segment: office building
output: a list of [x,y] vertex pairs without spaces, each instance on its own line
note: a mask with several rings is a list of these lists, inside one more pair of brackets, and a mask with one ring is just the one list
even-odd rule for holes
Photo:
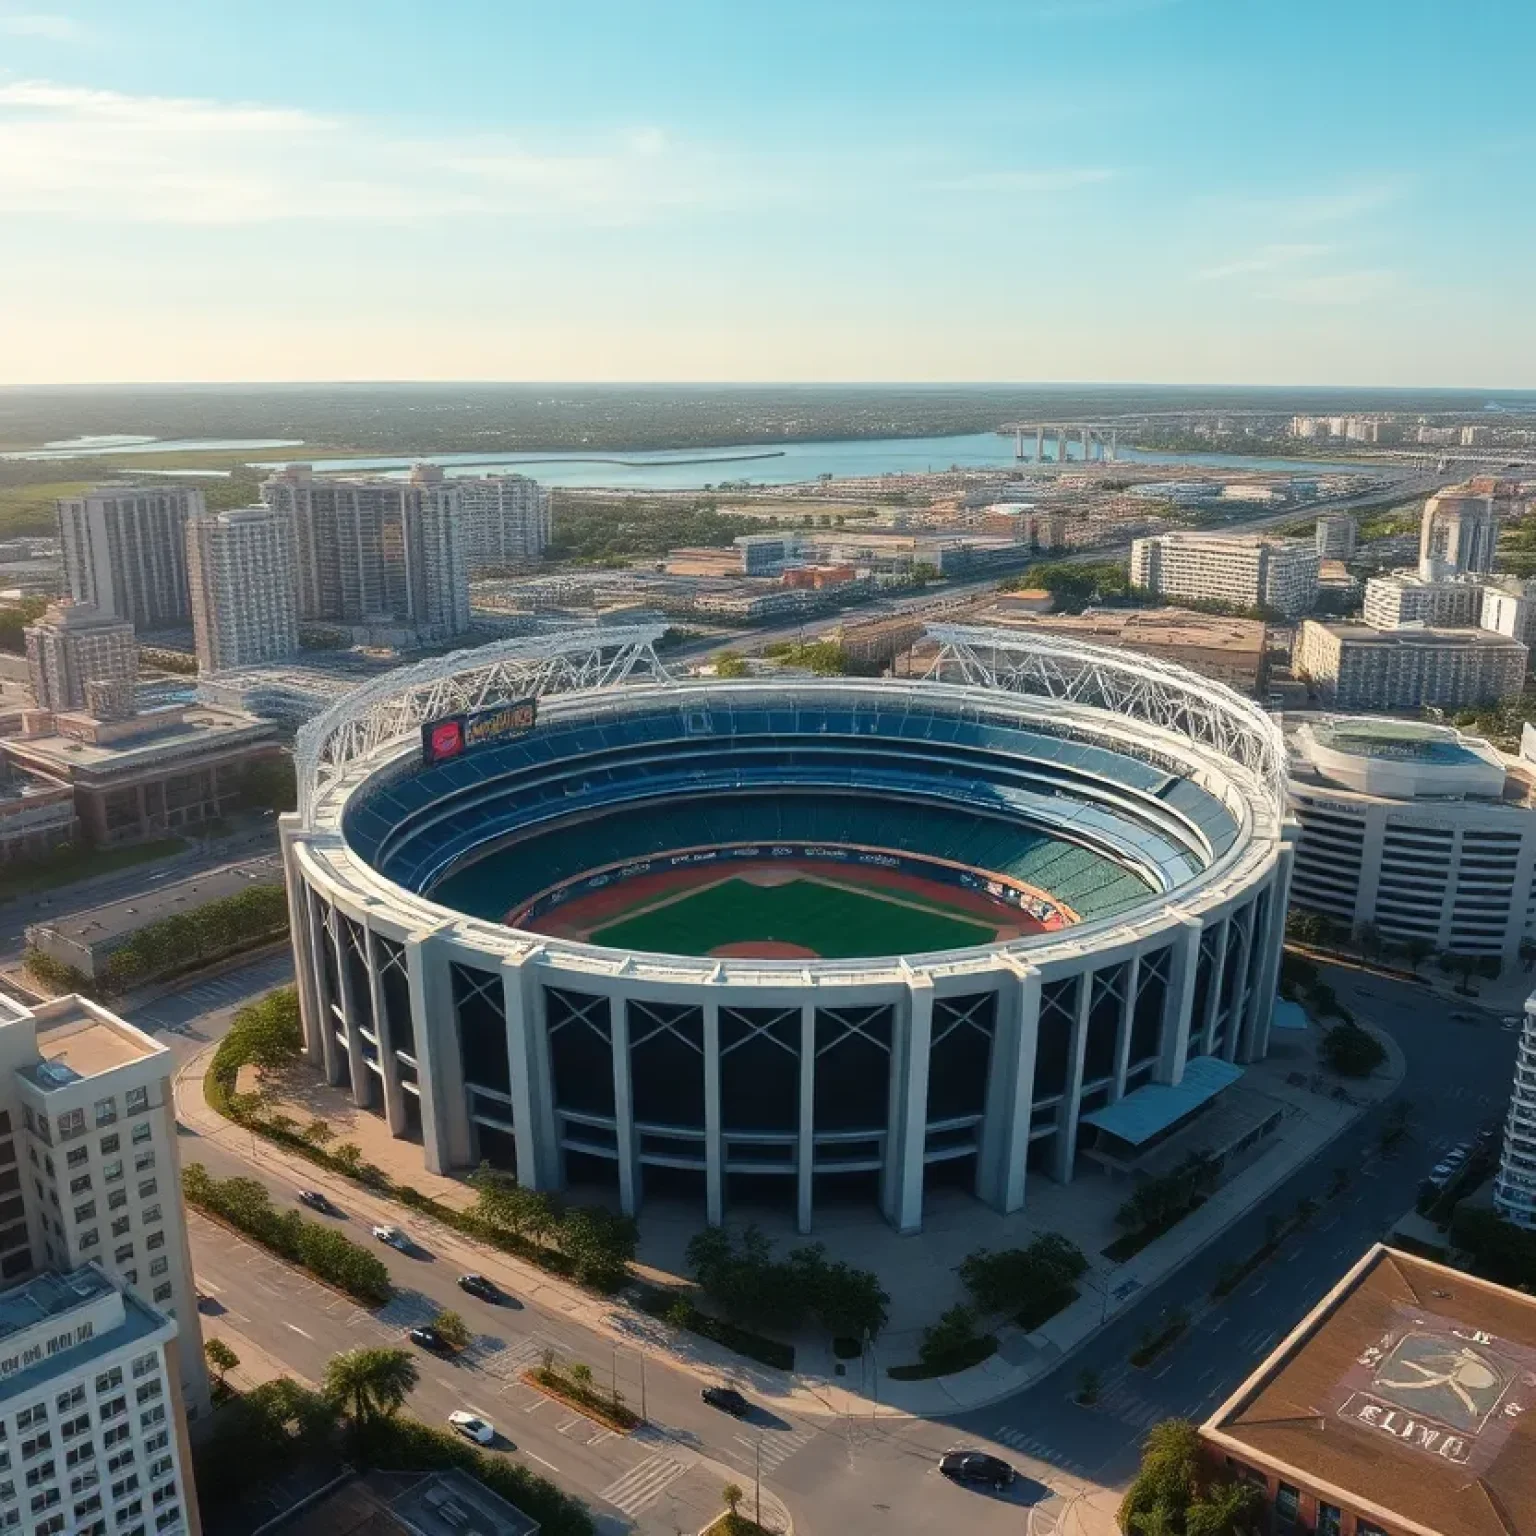
[[1536,1377],[1536,1298],[1395,1249],[1372,1247],[1201,1427],[1200,1436],[1216,1467],[1259,1490],[1265,1507],[1261,1530],[1317,1532],[1319,1536],[1530,1536],[1536,1504],[1536,1412],[1530,1411]]
[[268,507],[260,506],[193,517],[187,524],[187,562],[195,644],[200,674],[214,673],[286,659],[298,652],[297,581],[292,517]]
[[1403,570],[1369,578],[1366,582],[1362,616],[1365,624],[1377,629],[1390,630],[1412,626],[1465,627],[1476,623],[1482,610],[1483,588],[1476,579],[1452,576],[1438,579],[1415,571]]
[[1536,994],[1526,1000],[1517,1054],[1511,1100],[1506,1121],[1501,1161],[1493,1192],[1494,1206],[1510,1222],[1528,1229],[1536,1229]]
[[186,562],[186,522],[205,511],[202,492],[188,487],[132,484],[103,486],[56,502],[65,580],[72,598],[130,623],[141,633],[184,626],[191,621]]
[[46,1270],[0,1295],[0,1423],[7,1473],[0,1481],[0,1527],[46,1536],[194,1536],[200,1531],[193,1470],[177,1367],[192,1342],[175,1321],[97,1269]]
[[735,537],[733,544],[739,555],[741,573],[750,576],[776,576],[781,572],[785,564],[793,560],[798,553],[799,543],[796,535],[760,533]]
[[1311,718],[1288,734],[1291,809],[1300,828],[1291,892],[1293,905],[1324,913],[1352,932],[1369,925],[1395,944],[1419,941],[1431,951],[1495,956],[1513,962],[1536,924],[1536,785],[1528,765],[1506,761],[1488,742],[1440,725],[1375,717]]
[[1536,614],[1536,584],[1513,577],[1500,577],[1482,586],[1479,627],[1487,631],[1507,636],[1529,646],[1532,638],[1532,621]]
[[359,640],[383,644],[436,644],[466,632],[471,624],[459,494],[434,466],[417,466],[409,480],[316,478],[308,465],[292,465],[273,476],[261,486],[263,503],[293,520],[300,620],[342,627]]
[[1303,542],[1248,535],[1169,533],[1133,541],[1130,574],[1131,585],[1163,598],[1180,598],[1273,610],[1290,618],[1306,613],[1317,599],[1319,560],[1316,548]]
[[88,683],[127,684],[130,690],[137,679],[138,651],[133,625],[84,603],[65,601],[50,604],[39,621],[25,628],[24,635],[30,691],[37,707],[54,712],[86,707]]
[[485,571],[526,566],[539,561],[551,535],[551,493],[528,476],[510,474],[479,477],[456,477],[450,483],[460,496],[465,559],[471,576]]
[[1320,561],[1336,560],[1347,561],[1354,556],[1357,544],[1358,526],[1355,518],[1347,514],[1335,513],[1319,517],[1315,531],[1316,548]]
[[1499,510],[1493,488],[1475,490],[1470,485],[1451,488],[1427,499],[1421,522],[1420,568],[1429,560],[1460,573],[1483,574],[1492,571],[1499,530]]
[[46,776],[20,770],[7,762],[0,761],[0,866],[13,861],[37,859],[74,842],[78,831],[73,792],[68,785]]
[[1524,643],[1479,629],[1408,629],[1382,630],[1359,624],[1327,623],[1308,619],[1300,627],[1293,649],[1292,668],[1326,705],[1343,710],[1403,711],[1431,705],[1451,709],[1472,708],[1518,696],[1522,690],[1528,653]]
[[0,1211],[0,1282],[23,1279],[39,1271],[96,1265],[177,1324],[181,1341],[176,1374],[190,1413],[206,1412],[210,1399],[180,1182],[180,1162],[172,1090],[173,1061],[168,1049],[106,1009],[77,996],[65,996],[28,1008],[7,1000],[0,1012],[0,1128],[0,1164],[11,1163],[11,1175],[0,1174],[0,1186],[11,1185]]

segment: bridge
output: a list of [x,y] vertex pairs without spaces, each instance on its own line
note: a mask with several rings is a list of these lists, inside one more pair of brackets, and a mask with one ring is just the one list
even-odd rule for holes
[[[1117,426],[1087,423],[1050,424],[1033,422],[1006,424],[998,429],[1000,435],[1012,434],[1015,441],[1015,459],[1022,462],[1063,464],[1069,462],[1114,461],[1117,457]],[[1033,455],[1026,451],[1031,435],[1033,439]],[[1080,447],[1075,459],[1071,450],[1074,442]],[[1047,445],[1053,445],[1055,451],[1047,458]]]

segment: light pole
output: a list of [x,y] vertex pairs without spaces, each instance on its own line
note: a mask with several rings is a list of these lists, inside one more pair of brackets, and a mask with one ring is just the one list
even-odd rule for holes
[[763,1431],[759,1429],[756,1444],[755,1512],[755,1521],[760,1531],[762,1527],[761,1520],[761,1471],[762,1437]]
[[646,1391],[645,1357],[642,1351],[639,1358],[640,1370],[641,1416],[642,1422],[648,1422]]

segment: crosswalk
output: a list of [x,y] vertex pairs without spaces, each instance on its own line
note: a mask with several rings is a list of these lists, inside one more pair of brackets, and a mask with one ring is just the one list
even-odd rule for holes
[[633,1517],[662,1494],[668,1486],[687,1470],[685,1464],[666,1455],[654,1454],[598,1492],[598,1496],[624,1513]]
[[732,1439],[743,1449],[739,1451],[728,1448],[728,1453],[747,1464],[756,1467],[760,1449],[762,1470],[766,1473],[775,1470],[813,1438],[811,1431],[765,1434],[759,1436],[735,1435]]
[[1036,1460],[1048,1463],[1053,1467],[1070,1475],[1085,1478],[1089,1475],[1088,1471],[1080,1462],[1068,1457],[1037,1435],[1016,1427],[1004,1425],[992,1432],[993,1438]]

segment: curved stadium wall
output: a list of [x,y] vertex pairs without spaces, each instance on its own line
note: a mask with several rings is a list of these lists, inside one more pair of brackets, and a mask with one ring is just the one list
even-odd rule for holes
[[[859,1184],[900,1231],[921,1225],[924,1188],[942,1163],[996,1210],[1021,1208],[1029,1172],[1069,1181],[1090,1113],[1150,1083],[1179,1083],[1192,1056],[1252,1061],[1266,1052],[1290,870],[1282,743],[1257,706],[1179,668],[1075,642],[950,627],[928,680],[676,682],[650,649],[660,631],[594,632],[511,642],[423,664],[344,698],[299,737],[300,811],[284,819],[283,842],[308,1054],[399,1136],[419,1139],[433,1171],[490,1162],[545,1190],[606,1177],[627,1212],[640,1209],[647,1181],[694,1190],[712,1223],[735,1201],[779,1193],[810,1231],[818,1199]],[[723,951],[682,956],[563,935],[546,922],[568,899],[684,864],[751,857],[930,876],[991,894],[1030,921],[1016,936],[922,952],[772,960]],[[447,715],[538,694],[532,730],[433,766],[422,763],[422,726]]]

